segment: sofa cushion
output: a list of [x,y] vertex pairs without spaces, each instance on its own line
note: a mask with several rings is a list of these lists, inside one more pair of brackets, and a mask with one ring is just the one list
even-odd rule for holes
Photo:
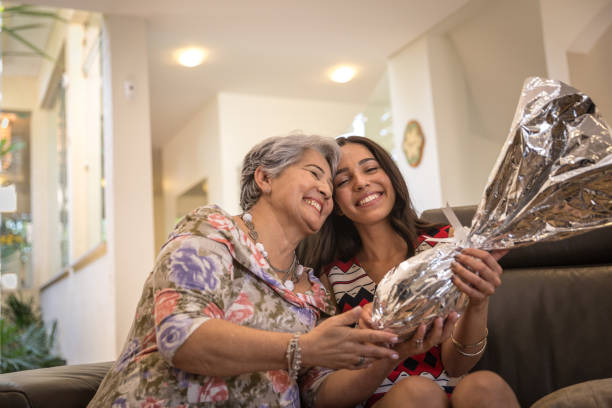
[[585,382],[562,388],[540,399],[530,407],[532,408],[573,408],[577,407],[584,408],[591,408],[608,407],[612,406],[612,377],[606,379],[594,380]]
[[0,407],[29,408],[58,407],[73,408],[84,408],[93,397],[99,385],[111,366],[112,362],[53,367],[49,368],[21,371],[20,372],[0,374]]
[[509,383],[516,393],[522,406],[528,406],[548,393],[579,382],[609,377],[612,372],[612,359],[607,357],[607,352],[612,346],[612,328],[609,324],[609,315],[612,308],[612,266],[572,267],[517,269],[506,269],[502,276],[502,284],[490,299],[488,322],[489,332],[488,346],[475,369],[487,369],[498,373]]

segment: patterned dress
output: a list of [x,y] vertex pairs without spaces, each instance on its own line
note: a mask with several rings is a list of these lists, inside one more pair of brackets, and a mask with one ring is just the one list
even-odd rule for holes
[[334,314],[333,305],[327,293],[311,269],[303,268],[312,284],[311,290],[305,293],[295,293],[286,289],[270,270],[268,264],[253,242],[233,221],[230,215],[215,206],[199,207],[183,218],[177,225],[157,258],[156,265],[146,281],[133,324],[122,352],[100,386],[89,407],[235,407],[300,407],[300,398],[297,384],[290,379],[286,369],[250,373],[228,377],[216,377],[192,374],[174,367],[171,362],[176,351],[199,326],[211,318],[221,319],[250,328],[280,332],[305,333],[314,327],[321,313]]
[[[338,260],[327,266],[324,270],[328,277],[331,284],[338,308],[338,312],[345,312],[357,306],[362,306],[373,301],[376,285],[361,266],[356,257],[344,262]],[[444,391],[448,393],[452,392],[453,386],[456,379],[449,377],[444,370],[441,360],[441,349],[438,345],[422,354],[413,356],[408,358],[397,366],[382,383],[371,397],[358,406],[369,407],[381,398],[397,382],[411,375],[421,375],[433,380],[442,387]],[[439,229],[424,231],[419,235],[416,254],[434,246],[435,242],[426,241],[427,238],[448,238],[450,225]],[[309,382],[308,386],[312,389],[316,389],[321,384],[323,379],[332,370],[320,369],[314,372],[307,378]]]

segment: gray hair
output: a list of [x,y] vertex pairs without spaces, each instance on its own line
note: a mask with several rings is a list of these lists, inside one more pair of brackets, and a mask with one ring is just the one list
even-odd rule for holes
[[244,159],[241,172],[241,186],[240,205],[243,211],[248,211],[258,200],[261,194],[261,190],[255,181],[254,175],[257,168],[261,167],[265,174],[273,178],[277,177],[284,169],[299,161],[307,149],[312,149],[322,154],[331,168],[333,178],[340,156],[340,149],[334,139],[315,135],[292,134],[288,136],[277,136],[266,139],[255,146],[248,152]]

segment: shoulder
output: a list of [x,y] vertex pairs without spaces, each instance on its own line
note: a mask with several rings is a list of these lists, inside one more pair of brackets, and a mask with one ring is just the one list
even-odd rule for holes
[[174,231],[187,231],[192,233],[195,235],[201,235],[210,230],[229,230],[237,227],[236,226],[231,215],[216,205],[209,205],[196,208],[184,216],[175,226]]
[[221,255],[231,254],[233,256],[235,251],[235,247],[241,244],[240,234],[237,226],[230,215],[219,207],[215,205],[209,205],[196,208],[181,218],[177,223],[172,231],[169,235],[167,240],[161,249],[161,253],[171,252],[176,249],[188,247],[196,249],[200,252],[212,252]]
[[237,230],[237,226],[234,222],[231,215],[226,212],[216,205],[209,205],[196,208],[188,213],[179,220],[168,237],[166,244],[178,237],[188,235],[204,237],[208,237],[214,234],[234,231]]

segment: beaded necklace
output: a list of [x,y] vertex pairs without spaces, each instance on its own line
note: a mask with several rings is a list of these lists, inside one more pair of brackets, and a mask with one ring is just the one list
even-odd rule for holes
[[261,242],[258,242],[258,234],[254,226],[251,213],[245,212],[240,216],[249,231],[248,234],[251,239],[256,242],[256,248],[263,254],[264,258],[270,267],[274,272],[283,276],[281,280],[286,288],[290,290],[294,289],[295,285],[300,279],[302,272],[301,268],[297,268],[298,263],[296,254],[294,250],[294,254],[293,260],[289,268],[285,270],[276,267],[269,261],[268,254]]

